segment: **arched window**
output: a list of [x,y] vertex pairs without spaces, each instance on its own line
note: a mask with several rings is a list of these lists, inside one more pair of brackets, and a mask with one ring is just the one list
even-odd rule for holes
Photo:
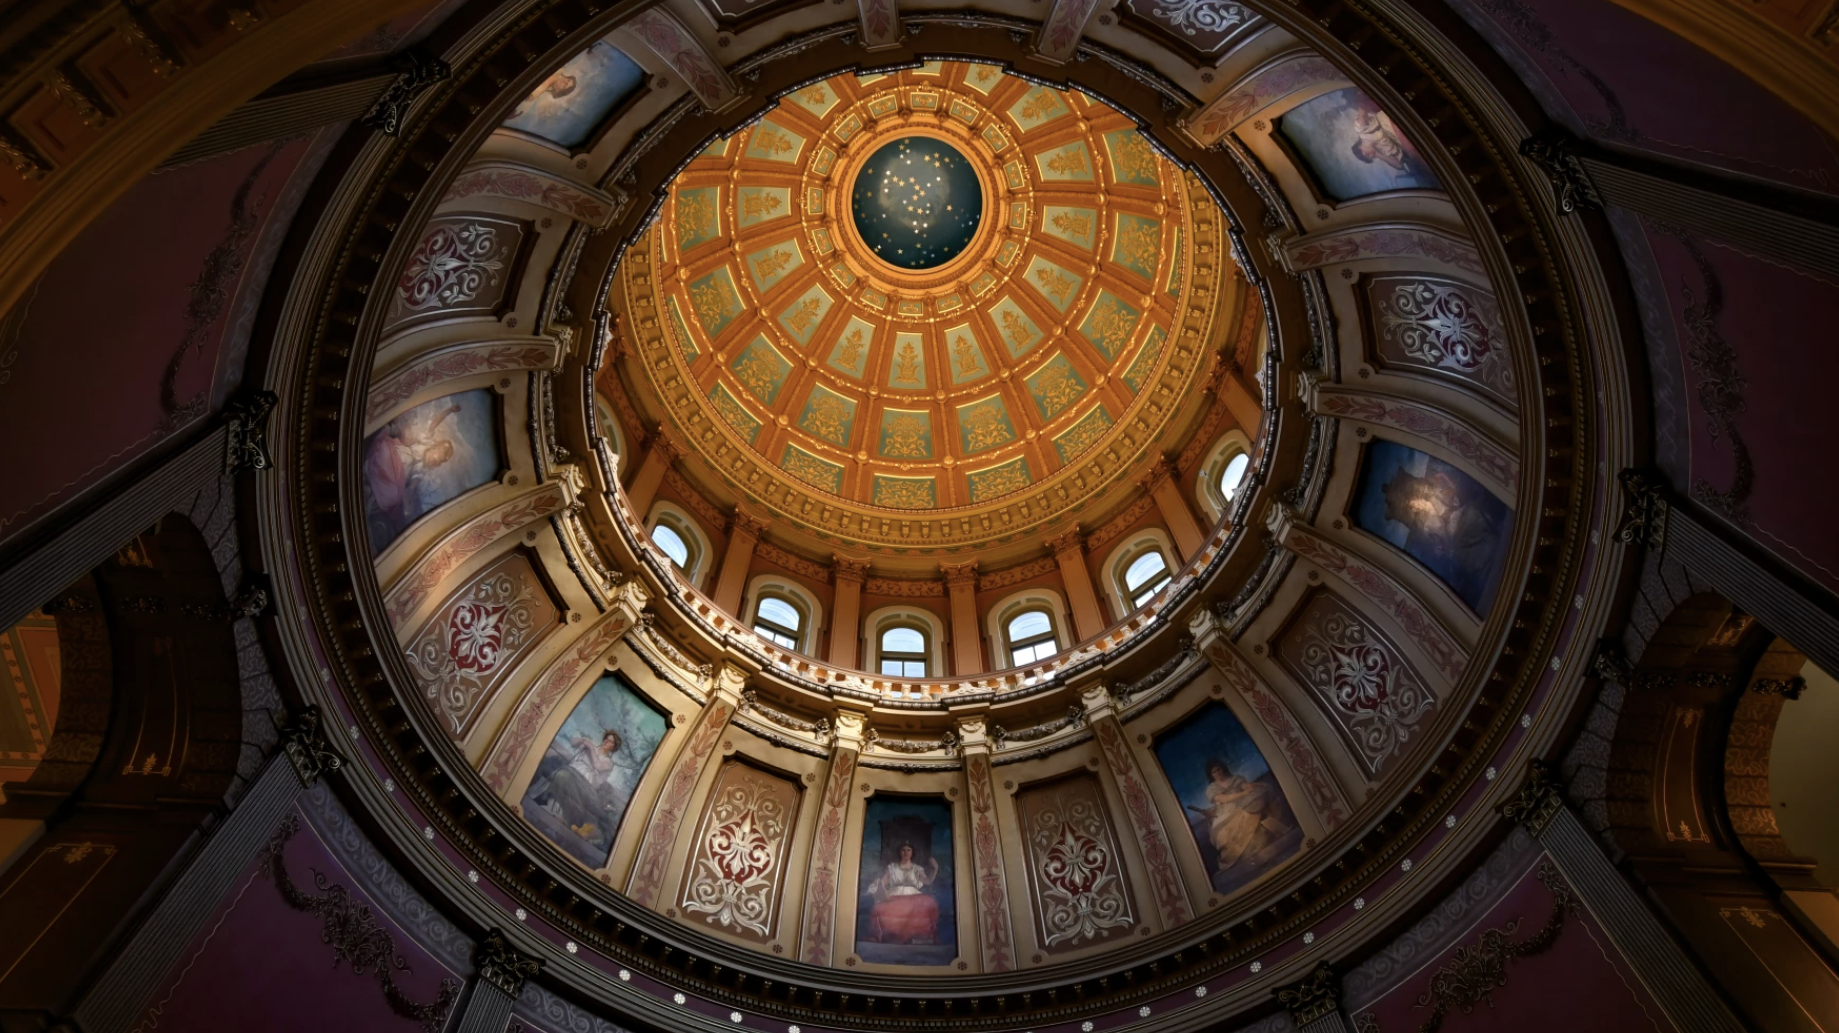
[[1222,471],[1219,486],[1222,497],[1229,503],[1233,500],[1239,487],[1243,480],[1250,464],[1250,456],[1240,451],[1229,460]]
[[651,540],[681,569],[688,571],[691,565],[690,561],[691,555],[690,548],[681,534],[666,523],[660,522],[651,531]]
[[1005,626],[1005,637],[1013,666],[1023,666],[1051,656],[1060,650],[1049,614],[1045,609],[1030,609],[1010,618]]
[[754,631],[786,649],[799,650],[805,621],[804,616],[791,600],[775,595],[760,597],[754,616]]
[[929,663],[930,649],[925,630],[915,625],[898,624],[884,628],[880,634],[879,651],[880,674],[909,678],[924,678],[929,676]]
[[1127,566],[1124,575],[1124,585],[1133,608],[1141,607],[1159,591],[1170,583],[1171,576],[1165,559],[1160,551],[1152,549],[1140,555]]

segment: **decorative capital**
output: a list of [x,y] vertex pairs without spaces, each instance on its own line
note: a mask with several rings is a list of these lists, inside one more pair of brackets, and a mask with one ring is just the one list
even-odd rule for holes
[[1619,478],[1625,494],[1623,517],[1615,536],[1617,541],[1625,544],[1640,545],[1657,550],[1664,548],[1668,509],[1663,479],[1655,472],[1631,469],[1622,471]]
[[961,716],[957,726],[957,739],[962,748],[969,750],[987,750],[989,746],[989,737],[987,720],[984,714]]
[[226,473],[233,473],[242,469],[261,470],[270,468],[273,464],[267,450],[265,435],[265,421],[278,403],[278,397],[271,391],[256,391],[244,394],[232,400],[227,406]]
[[1115,713],[1116,705],[1111,685],[1103,680],[1084,688],[1081,692],[1080,702],[1069,707],[1068,718],[1075,724],[1085,720],[1098,720]]
[[431,84],[449,78],[451,71],[446,62],[417,48],[405,51],[394,58],[393,65],[398,74],[365,115],[360,118],[360,124],[390,136],[397,136],[411,103]]
[[1515,798],[1502,805],[1501,812],[1509,820],[1525,826],[1536,838],[1565,805],[1558,779],[1547,762],[1535,759],[1529,763],[1526,778]]
[[1273,539],[1279,543],[1286,543],[1292,529],[1301,521],[1301,517],[1293,506],[1284,501],[1272,501],[1266,512],[1265,523]]
[[1084,539],[1080,525],[1074,524],[1064,532],[1056,536],[1046,539],[1044,543],[1056,557],[1067,552],[1079,552],[1083,555],[1084,545]]
[[649,429],[644,442],[647,452],[656,452],[665,463],[671,463],[685,454],[685,450],[672,439],[661,423],[654,423]]
[[832,557],[833,563],[832,570],[833,580],[838,583],[849,581],[859,584],[866,580],[871,561],[864,558],[857,558],[834,553]]
[[479,977],[514,1000],[519,997],[526,981],[538,975],[542,967],[541,960],[518,951],[499,928],[494,927],[487,932],[475,954],[476,969]]
[[948,591],[967,587],[974,590],[977,584],[978,572],[978,563],[975,559],[961,563],[954,564],[940,563],[940,569],[946,583]]
[[743,511],[737,510],[730,522],[729,528],[730,534],[742,536],[757,540],[763,535],[770,525],[770,521],[766,520]]
[[862,747],[866,732],[864,715],[855,711],[841,710],[835,714],[835,722],[832,741],[834,749],[845,749],[859,751]]
[[1294,1025],[1300,1029],[1340,1009],[1338,980],[1333,970],[1327,962],[1320,962],[1303,980],[1276,989],[1274,994],[1288,1011]]
[[1153,492],[1164,480],[1172,479],[1176,473],[1174,464],[1166,453],[1158,453],[1146,471],[1137,481],[1146,489]]
[[1548,129],[1524,140],[1519,147],[1519,153],[1535,164],[1551,179],[1560,213],[1569,214],[1586,208],[1601,209],[1602,201],[1578,155],[1576,140],[1562,130]]
[[311,788],[322,775],[337,771],[345,764],[344,758],[331,748],[323,733],[321,712],[316,705],[309,705],[300,710],[281,730],[280,745],[304,788]]
[[726,695],[733,701],[738,701],[747,684],[748,672],[743,668],[725,661],[714,675],[711,688],[719,695]]
[[1618,641],[1613,639],[1599,639],[1597,651],[1592,661],[1592,673],[1600,680],[1627,686],[1632,683],[1633,669]]

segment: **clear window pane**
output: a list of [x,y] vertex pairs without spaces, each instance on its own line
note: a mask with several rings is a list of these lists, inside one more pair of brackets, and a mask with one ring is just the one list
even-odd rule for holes
[[1133,591],[1166,571],[1166,563],[1159,552],[1152,551],[1144,554],[1132,562],[1126,570],[1125,579],[1126,587]]
[[923,678],[927,676],[926,663],[922,661],[905,661],[903,665],[903,676],[910,678]]
[[775,597],[762,598],[757,609],[757,617],[789,630],[794,631],[800,630],[802,625],[802,614],[785,600]]
[[677,532],[666,525],[661,523],[655,526],[651,534],[651,539],[680,569],[688,569],[689,550],[683,538]]
[[908,653],[923,653],[927,650],[924,637],[918,630],[906,627],[898,627],[888,630],[882,635],[881,647],[883,652]]
[[880,665],[880,672],[885,675],[896,676],[896,677],[903,676],[903,662],[898,660],[883,659]]
[[1226,499],[1231,500],[1242,482],[1249,467],[1249,456],[1243,452],[1232,458],[1225,466],[1220,482],[1221,493]]
[[1133,606],[1140,607],[1145,604],[1166,586],[1170,583],[1171,579],[1165,572],[1163,575],[1133,595],[1132,600]]
[[1052,630],[1051,623],[1046,613],[1038,610],[1023,613],[1012,619],[1008,626],[1008,635],[1011,643],[1019,643],[1040,635],[1051,634]]

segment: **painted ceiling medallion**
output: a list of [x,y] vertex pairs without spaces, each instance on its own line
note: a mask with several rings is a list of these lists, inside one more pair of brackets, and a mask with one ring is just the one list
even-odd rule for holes
[[905,270],[930,269],[950,261],[968,247],[982,219],[983,190],[970,163],[957,149],[942,141],[918,136],[901,138],[881,146],[857,174],[851,202],[854,225],[875,256]]

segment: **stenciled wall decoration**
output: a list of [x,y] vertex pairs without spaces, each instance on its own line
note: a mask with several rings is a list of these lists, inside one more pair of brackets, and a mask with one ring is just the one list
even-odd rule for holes
[[1027,856],[1037,941],[1045,952],[1054,953],[1085,947],[1132,932],[1137,920],[1107,802],[1096,778],[1086,773],[1045,785],[1028,788],[1018,795],[1016,805]]
[[868,963],[945,966],[958,956],[951,806],[940,797],[908,797],[877,795],[866,803],[862,840],[857,912],[856,954]]
[[800,792],[796,783],[735,759],[724,762],[697,830],[679,904],[687,917],[732,934],[759,941],[771,940],[777,933],[779,904],[785,881],[785,853],[798,808]]
[[432,615],[405,651],[408,664],[422,683],[424,695],[449,735],[463,739],[497,686],[538,641],[561,624],[561,611],[523,550],[512,551],[458,591]]
[[483,214],[440,215],[430,222],[429,229],[410,256],[396,286],[384,334],[439,318],[495,316],[511,297],[510,287],[517,280],[518,264],[530,228],[521,221]]
[[1214,892],[1228,895],[1294,856],[1302,846],[1303,834],[1292,807],[1259,748],[1229,707],[1212,701],[1155,739],[1154,752],[1180,804]]
[[521,801],[522,817],[552,842],[591,868],[604,867],[618,828],[635,791],[666,732],[666,717],[631,687],[621,675],[609,673],[597,681],[566,718],[548,746]]
[[1421,371],[1477,388],[1498,403],[1510,409],[1516,406],[1515,385],[1500,307],[1491,291],[1444,277],[1410,274],[1365,277],[1364,307],[1369,326],[1365,337],[1370,359],[1376,367]]
[[1351,607],[1327,590],[1318,588],[1308,597],[1279,638],[1274,651],[1281,664],[1314,696],[1368,772],[1377,775],[1390,767],[1404,752],[1437,702],[1433,694],[1395,645]]

